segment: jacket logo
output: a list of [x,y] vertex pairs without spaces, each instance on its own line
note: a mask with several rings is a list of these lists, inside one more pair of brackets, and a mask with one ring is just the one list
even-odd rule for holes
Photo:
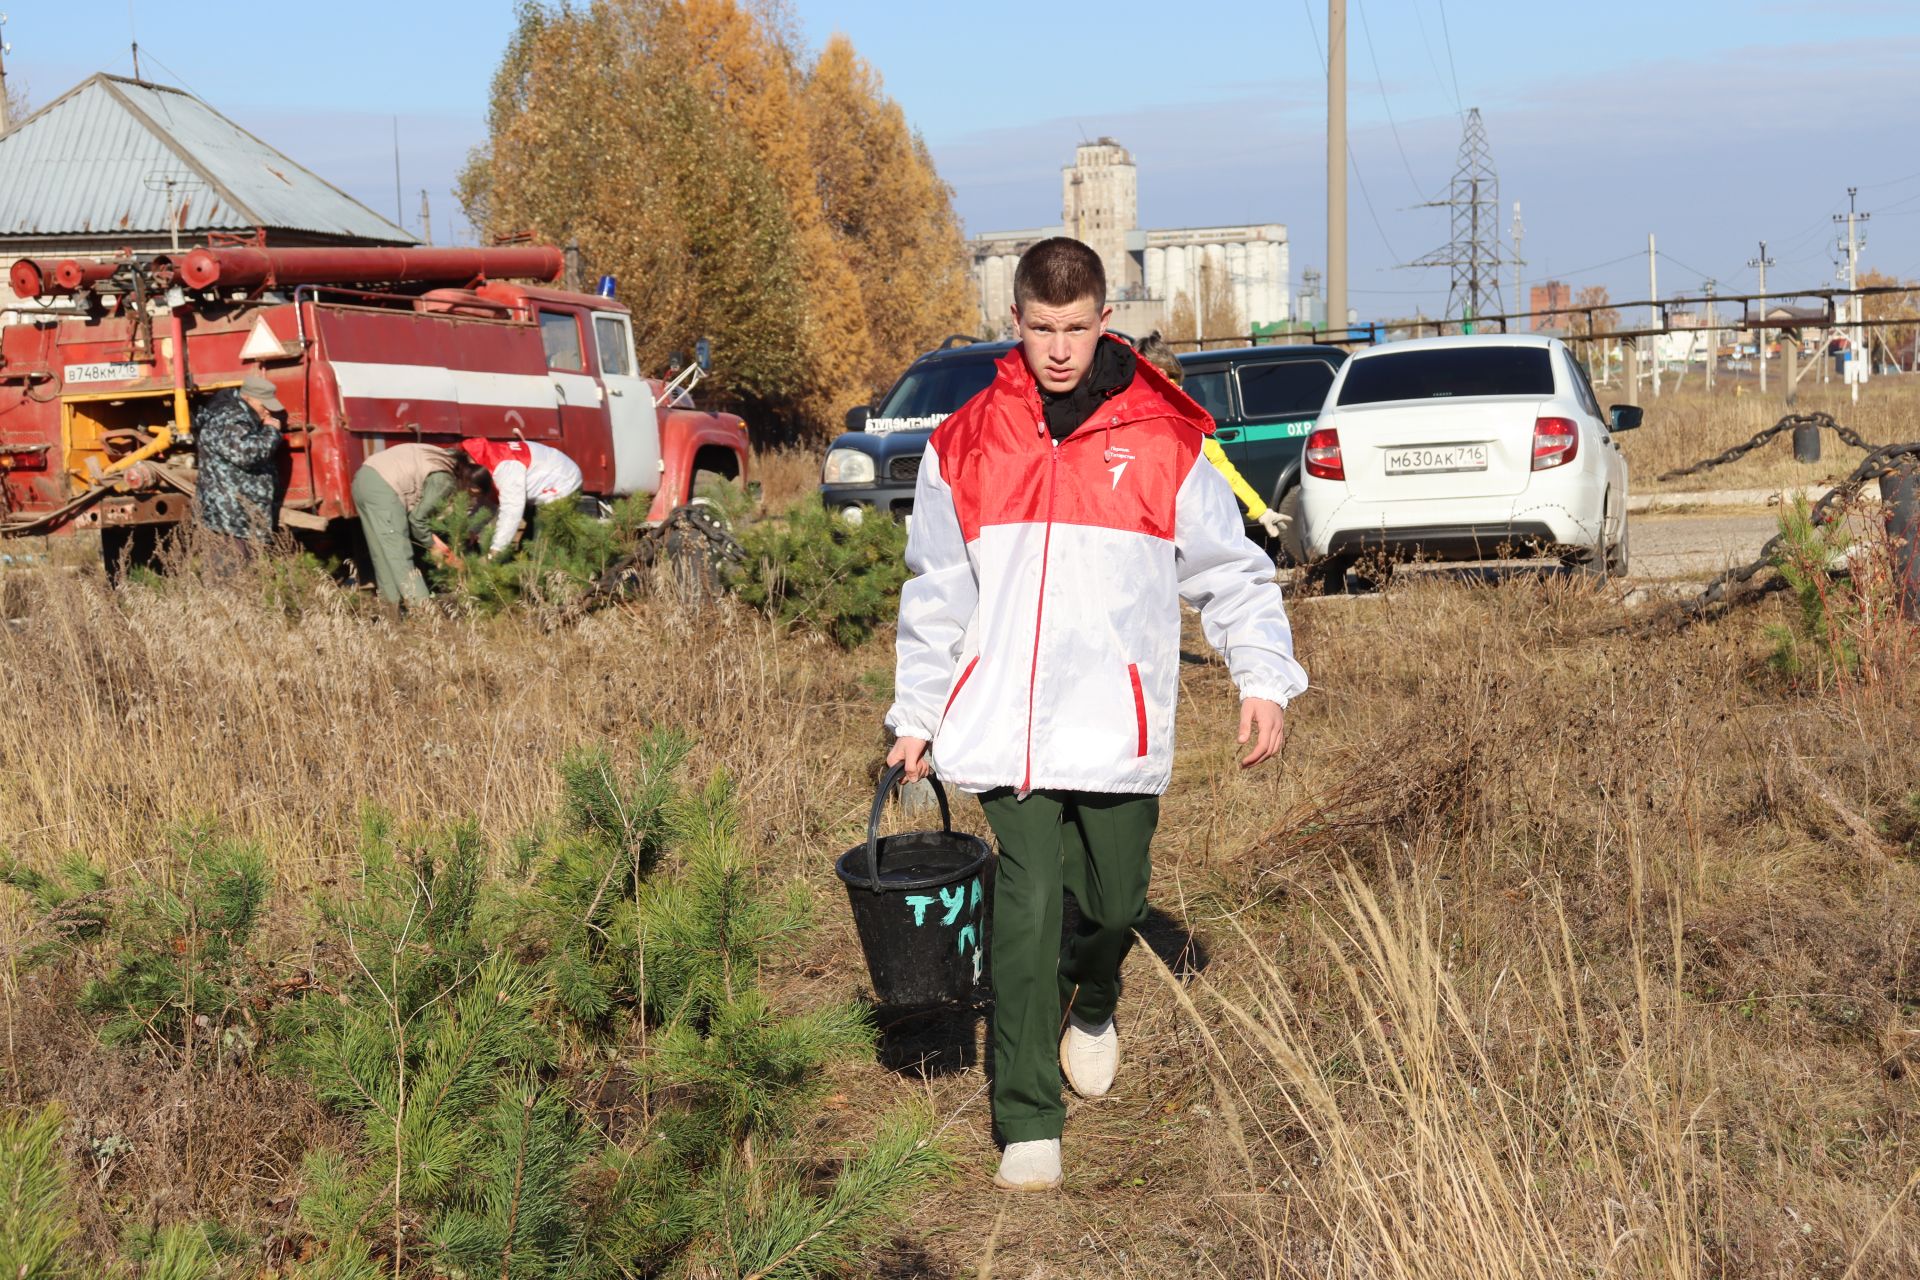
[[1109,469],[1113,477],[1112,488],[1117,490],[1117,486],[1126,468],[1130,464],[1131,458],[1120,462]]

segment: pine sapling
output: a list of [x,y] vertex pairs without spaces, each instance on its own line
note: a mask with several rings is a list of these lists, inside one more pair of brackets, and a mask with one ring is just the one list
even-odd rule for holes
[[857,647],[897,613],[900,590],[908,576],[904,558],[906,535],[902,525],[877,513],[853,526],[809,497],[791,508],[781,520],[763,522],[747,528],[740,538],[748,556],[732,581],[741,599],[791,627],[821,632],[843,648]]
[[11,857],[0,863],[0,881],[24,893],[41,916],[32,933],[33,940],[22,957],[31,966],[67,953],[78,943],[97,939],[105,929],[108,913],[107,874],[76,852],[60,860],[50,872],[40,872]]
[[263,853],[255,846],[223,837],[211,824],[182,827],[168,834],[168,855],[156,876],[137,879],[108,922],[107,936],[115,951],[111,971],[86,985],[78,1002],[82,1011],[107,1015],[99,1034],[108,1044],[130,1044],[148,1038],[181,1046],[191,1062],[200,1047],[219,1044],[221,1033],[235,1017],[245,1018],[252,975],[245,948],[259,920],[270,884]]
[[656,731],[641,743],[637,768],[623,775],[604,748],[583,749],[566,756],[560,767],[563,790],[563,834],[543,840],[529,858],[540,865],[530,893],[523,895],[517,944],[543,954],[556,997],[579,1023],[591,1028],[605,1023],[622,1000],[630,1004],[638,998],[639,941],[636,931],[636,899],[641,884],[659,858],[668,827],[667,809],[678,793],[674,775],[690,749],[687,739],[670,731]]
[[0,1275],[12,1280],[57,1280],[82,1274],[74,1256],[77,1221],[58,1144],[65,1118],[58,1106],[50,1106],[32,1114],[15,1110],[0,1115]]
[[1859,653],[1843,621],[1852,590],[1834,566],[1845,557],[1849,534],[1844,519],[1817,527],[1812,521],[1809,507],[1803,495],[1780,514],[1781,543],[1773,554],[1773,564],[1794,597],[1796,609],[1788,625],[1768,628],[1776,649],[1769,662],[1778,672],[1796,679],[1808,670],[1807,653],[1813,654],[1812,668],[1823,678],[1845,678],[1858,671]]

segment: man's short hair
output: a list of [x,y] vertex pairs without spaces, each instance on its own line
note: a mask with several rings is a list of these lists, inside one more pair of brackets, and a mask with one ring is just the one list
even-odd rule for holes
[[1032,245],[1021,256],[1015,270],[1013,284],[1015,305],[1024,308],[1029,302],[1065,307],[1091,296],[1099,307],[1106,303],[1106,280],[1103,264],[1098,254],[1085,243],[1069,237],[1050,237]]

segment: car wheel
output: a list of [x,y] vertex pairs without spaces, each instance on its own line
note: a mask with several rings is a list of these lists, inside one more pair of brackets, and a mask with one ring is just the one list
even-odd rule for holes
[[1330,557],[1314,563],[1296,567],[1294,577],[1296,587],[1309,595],[1337,595],[1345,592],[1347,573],[1353,561],[1348,557]]
[[1275,508],[1287,521],[1286,530],[1280,539],[1278,563],[1282,568],[1304,564],[1307,560],[1304,526],[1302,516],[1302,489],[1296,485],[1287,491]]
[[1393,579],[1396,563],[1389,555],[1382,554],[1365,556],[1354,565],[1353,572],[1356,583],[1362,593],[1376,593],[1385,591]]
[[1614,545],[1609,536],[1614,523],[1609,517],[1609,511],[1613,504],[1613,497],[1610,491],[1604,497],[1600,528],[1593,546],[1584,556],[1572,557],[1563,562],[1575,572],[1592,578],[1603,579],[1613,575]]
[[1624,509],[1620,513],[1617,538],[1614,543],[1608,559],[1608,573],[1616,577],[1624,577],[1628,575],[1630,567],[1630,519]]

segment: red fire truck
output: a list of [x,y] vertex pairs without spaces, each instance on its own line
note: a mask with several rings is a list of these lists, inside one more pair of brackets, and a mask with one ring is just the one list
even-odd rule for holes
[[564,269],[561,251],[541,246],[474,249],[274,249],[218,244],[172,256],[16,261],[10,282],[23,303],[0,324],[0,536],[97,528],[111,557],[139,530],[154,530],[191,518],[193,485],[192,411],[203,397],[258,370],[272,382],[287,409],[278,518],[282,527],[314,535],[355,514],[349,483],[366,456],[393,443],[518,437],[553,445],[579,464],[589,500],[652,493],[650,518],[658,520],[691,499],[695,475],[703,471],[745,485],[749,470],[749,440],[739,416],[694,410],[683,386],[644,377],[637,367],[628,309],[615,300],[514,281],[552,282]]

